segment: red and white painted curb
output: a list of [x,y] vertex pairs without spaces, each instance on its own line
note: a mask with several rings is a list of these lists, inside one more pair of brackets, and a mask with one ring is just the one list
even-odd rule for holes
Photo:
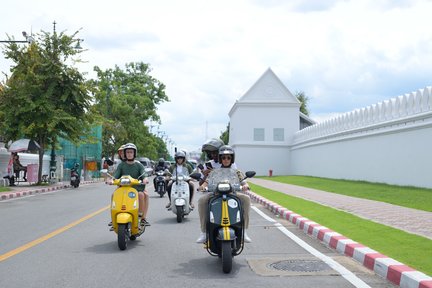
[[[5,200],[22,197],[34,195],[38,194],[57,190],[64,189],[72,187],[70,184],[64,184],[62,185],[58,185],[51,187],[48,186],[43,188],[38,188],[34,189],[30,188],[28,190],[12,192],[6,192],[0,193],[0,201]],[[99,181],[84,181],[86,182],[82,182],[82,184],[87,184],[101,182]]]
[[351,257],[359,262],[366,267],[394,284],[404,288],[432,288],[432,277],[427,275],[401,263],[357,242],[346,237],[294,212],[248,190],[246,193],[255,201],[264,206],[272,212],[291,222],[299,227],[305,233],[321,241],[326,245],[336,250],[340,253]]

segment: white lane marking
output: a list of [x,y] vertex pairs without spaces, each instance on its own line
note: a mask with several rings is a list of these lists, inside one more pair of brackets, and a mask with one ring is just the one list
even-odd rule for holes
[[296,243],[304,249],[316,257],[320,259],[336,271],[340,273],[342,277],[343,277],[356,287],[363,288],[371,287],[368,285],[350,271],[331,258],[323,254],[315,249],[299,238],[291,232],[287,230],[284,226],[275,220],[265,214],[256,207],[250,207],[253,209],[261,216],[268,221],[274,223],[274,226]]

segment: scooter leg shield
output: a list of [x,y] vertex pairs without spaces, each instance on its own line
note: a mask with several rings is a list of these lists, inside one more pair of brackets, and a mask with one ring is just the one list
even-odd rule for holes
[[131,222],[132,222],[132,215],[128,213],[120,213],[116,215],[116,223],[119,224],[125,224]]

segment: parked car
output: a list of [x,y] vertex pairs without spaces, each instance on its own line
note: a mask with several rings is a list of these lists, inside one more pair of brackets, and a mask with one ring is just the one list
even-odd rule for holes
[[[151,162],[149,158],[143,157],[141,157],[137,160],[142,164],[143,164],[145,169],[150,172],[151,176],[153,174],[154,170]],[[149,170],[150,169],[152,170]]]

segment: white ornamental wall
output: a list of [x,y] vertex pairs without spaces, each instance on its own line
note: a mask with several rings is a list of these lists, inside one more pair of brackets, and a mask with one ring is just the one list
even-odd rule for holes
[[305,175],[341,179],[361,180],[400,185],[407,185],[432,188],[432,90],[430,86],[415,92],[390,99],[386,101],[353,111],[340,116],[309,127],[296,133],[290,148],[290,175]]

